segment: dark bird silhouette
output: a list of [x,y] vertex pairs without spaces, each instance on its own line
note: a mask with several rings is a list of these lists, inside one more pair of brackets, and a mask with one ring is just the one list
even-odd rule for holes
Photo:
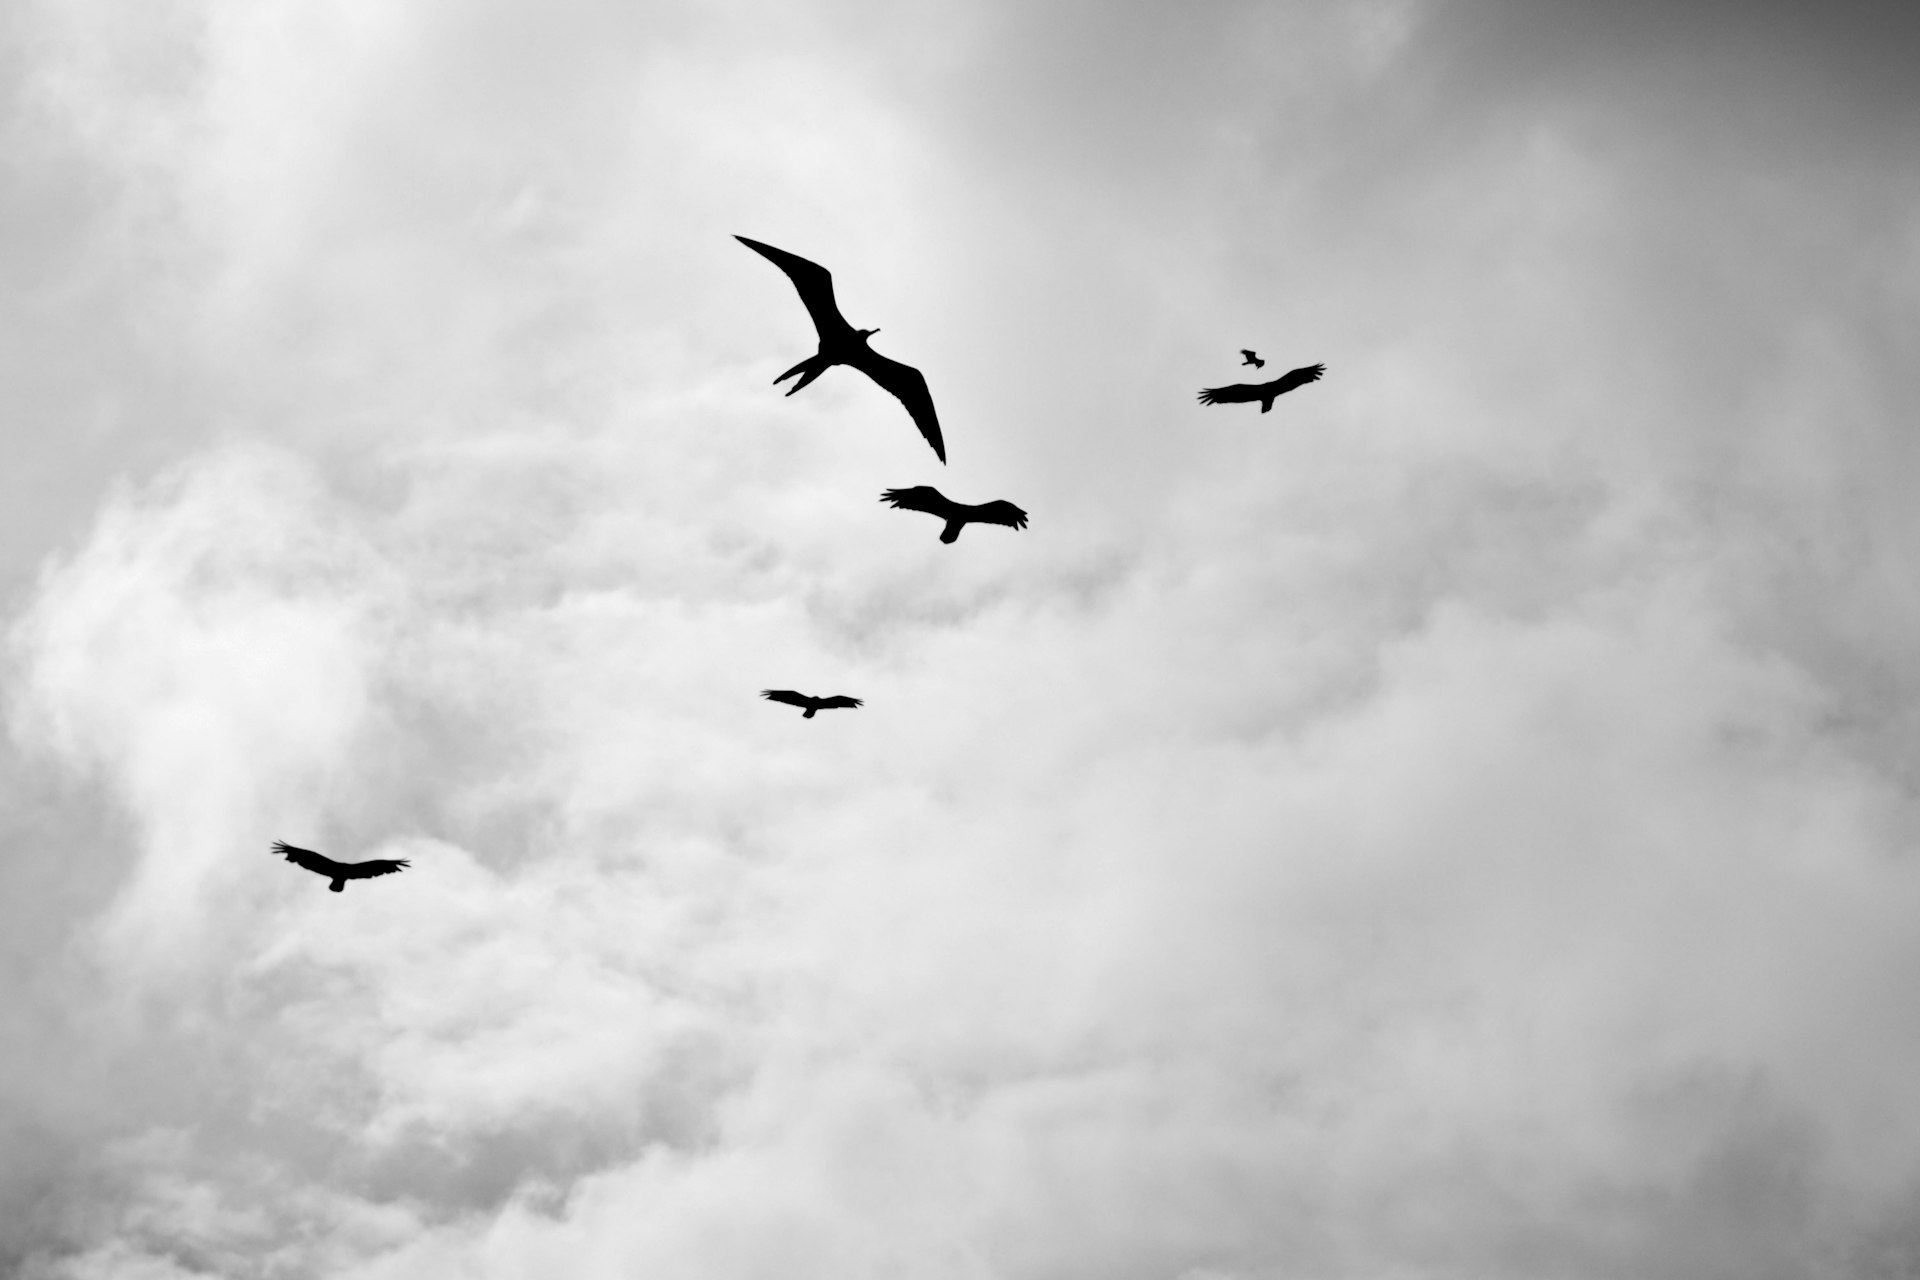
[[1243,356],[1243,365],[1251,365],[1257,368],[1264,367],[1265,361],[1257,356],[1254,351],[1247,349],[1241,349]]
[[1270,411],[1274,398],[1298,387],[1321,379],[1325,367],[1323,363],[1293,370],[1274,381],[1260,384],[1236,384],[1223,387],[1203,389],[1199,394],[1199,402],[1204,405],[1260,401],[1262,414]]
[[333,892],[343,892],[347,880],[369,878],[398,872],[410,866],[410,860],[373,860],[358,862],[339,862],[312,851],[292,846],[276,840],[271,851],[282,855],[291,863],[310,871],[330,878],[329,890]]
[[918,429],[944,465],[946,461],[941,430],[926,381],[918,370],[878,354],[868,346],[868,338],[879,329],[854,329],[844,318],[836,305],[831,274],[827,269],[797,255],[742,236],[734,238],[774,263],[788,276],[811,317],[819,337],[817,354],[796,364],[774,380],[775,385],[797,374],[801,377],[786,394],[790,396],[838,363],[856,368],[901,401]]
[[806,708],[802,718],[813,718],[816,712],[823,709],[856,708],[863,705],[862,700],[842,695],[823,698],[806,695],[790,690],[770,690],[762,690],[762,696],[769,700]]
[[918,486],[910,488],[885,490],[880,499],[898,509],[934,514],[947,522],[939,541],[949,544],[955,542],[966,523],[981,522],[1023,529],[1027,523],[1027,513],[1010,502],[1002,500],[976,505],[962,504],[947,498],[932,486]]

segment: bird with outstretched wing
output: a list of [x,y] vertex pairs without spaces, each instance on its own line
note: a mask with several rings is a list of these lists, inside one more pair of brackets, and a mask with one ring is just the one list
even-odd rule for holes
[[1325,367],[1323,363],[1292,370],[1276,380],[1260,384],[1238,384],[1222,387],[1203,389],[1199,394],[1199,403],[1206,405],[1260,401],[1262,414],[1270,411],[1275,397],[1322,378]]
[[339,862],[313,851],[289,845],[282,841],[275,841],[272,852],[283,855],[290,863],[330,879],[329,889],[333,892],[343,892],[346,880],[370,878],[399,872],[410,866],[410,861],[403,859],[384,859],[355,862]]
[[1025,528],[1028,520],[1027,513],[1009,501],[1001,500],[973,505],[960,503],[947,498],[931,485],[884,491],[880,499],[897,509],[933,514],[947,522],[939,540],[949,544],[954,543],[967,523],[979,522],[1007,526],[1017,530]]
[[855,329],[843,318],[835,299],[831,273],[826,268],[790,252],[736,234],[735,238],[779,267],[789,278],[815,325],[819,350],[774,379],[775,385],[799,374],[799,378],[786,394],[792,395],[838,363],[857,369],[903,403],[912,420],[944,465],[946,461],[941,427],[924,376],[916,369],[883,356],[869,348],[867,339],[879,329]]
[[1243,356],[1243,365],[1251,365],[1257,368],[1264,367],[1265,361],[1259,357],[1255,352],[1249,349],[1240,349]]
[[863,705],[862,700],[843,695],[837,695],[824,698],[801,694],[793,690],[762,690],[763,699],[805,708],[803,718],[813,718],[817,711],[826,709],[855,708]]

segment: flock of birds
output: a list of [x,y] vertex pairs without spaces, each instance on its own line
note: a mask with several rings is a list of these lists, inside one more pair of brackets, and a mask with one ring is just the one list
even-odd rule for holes
[[[835,301],[831,271],[799,255],[738,235],[739,242],[774,263],[789,278],[817,331],[817,352],[774,378],[774,385],[799,377],[785,395],[791,396],[837,364],[855,368],[900,401],[918,430],[944,466],[946,461],[945,444],[932,397],[921,371],[874,352],[867,341],[879,329],[856,329],[847,322]],[[932,514],[945,522],[939,541],[953,544],[967,524],[976,522],[1025,529],[1028,513],[1007,500],[970,505],[951,500],[930,485],[884,490],[880,499],[895,509]],[[330,891],[343,892],[347,881],[393,874],[409,867],[409,860],[392,858],[343,863],[313,851],[276,841],[272,849],[292,864],[328,878]],[[1276,397],[1322,378],[1323,363],[1295,369],[1269,382],[1204,388],[1197,397],[1202,405],[1260,402],[1262,414],[1270,411]],[[760,695],[767,700],[803,708],[803,718],[811,719],[821,710],[861,707],[862,700],[844,695],[817,697],[790,690],[768,689]],[[1262,369],[1266,363],[1254,351],[1242,348],[1243,365]]]

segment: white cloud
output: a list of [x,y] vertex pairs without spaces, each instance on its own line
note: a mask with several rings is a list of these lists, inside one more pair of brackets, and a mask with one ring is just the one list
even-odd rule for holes
[[[1161,11],[962,16],[935,8],[865,30],[866,10],[687,12],[576,4],[535,20],[518,6],[180,11],[179,25],[105,31],[90,10],[50,16],[49,91],[93,165],[144,193],[152,279],[134,290],[173,337],[195,411],[228,436],[110,494],[81,545],[51,561],[15,630],[16,737],[129,817],[138,855],[101,909],[75,908],[64,1035],[97,1101],[43,1172],[49,1209],[0,1241],[31,1275],[906,1275],[915,1276],[1858,1276],[1899,1250],[1915,1167],[1906,719],[1871,695],[1905,686],[1899,371],[1864,259],[1822,263],[1883,188],[1860,156],[1825,190],[1700,236],[1748,187],[1781,191],[1765,145],[1670,189],[1667,163],[1720,125],[1657,146],[1635,104],[1502,78],[1436,10],[1330,25],[1221,6],[1178,30]],[[929,371],[955,443],[952,492],[1020,501],[1034,525],[939,546],[930,523],[881,508],[879,489],[936,478],[896,405],[844,370],[788,401],[765,381],[805,350],[805,319],[779,275],[726,238],[740,230],[829,261],[847,307]],[[1331,367],[1266,416],[1191,404],[1244,342]],[[340,893],[264,853],[273,838],[413,866]],[[868,706],[807,721],[755,698],[764,686],[856,693]],[[1299,77],[1272,76],[1261,40],[1294,39]]]
[[[124,502],[108,509],[83,554],[48,575],[38,608],[15,638],[33,678],[23,708],[29,734],[81,769],[99,770],[139,823],[145,854],[105,923],[111,946],[135,949],[124,959],[129,977],[178,956],[206,926],[198,911],[212,887],[228,888],[227,860],[269,813],[284,820],[311,820],[346,767],[366,706],[357,598],[379,588],[365,576],[373,567],[347,531],[329,527],[298,470],[236,454],[192,465],[151,504]],[[310,518],[286,518],[290,504]]]

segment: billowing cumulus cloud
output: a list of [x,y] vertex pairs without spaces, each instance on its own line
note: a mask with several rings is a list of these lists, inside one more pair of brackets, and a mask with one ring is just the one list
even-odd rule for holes
[[[34,1280],[577,1275],[1007,1277],[1879,1277],[1919,1266],[1915,866],[1908,343],[1920,252],[1907,165],[1915,96],[1887,62],[1900,14],[1831,23],[1641,6],[615,6],[488,5],[46,6],[11,19],[22,218],[4,330],[43,352],[6,384],[50,461],[3,528],[12,600],[0,1028],[0,1259]],[[939,468],[893,401],[844,369],[786,400],[769,380],[810,349],[788,282],[728,237],[738,231],[825,261],[849,316],[930,376],[954,462]],[[1266,413],[1193,404],[1247,346],[1329,374]],[[1028,531],[978,527],[944,548],[931,519],[882,507],[881,489],[920,483],[1028,508]],[[412,867],[342,892],[266,853],[273,839]],[[866,698],[811,721],[755,696],[768,686]]]

